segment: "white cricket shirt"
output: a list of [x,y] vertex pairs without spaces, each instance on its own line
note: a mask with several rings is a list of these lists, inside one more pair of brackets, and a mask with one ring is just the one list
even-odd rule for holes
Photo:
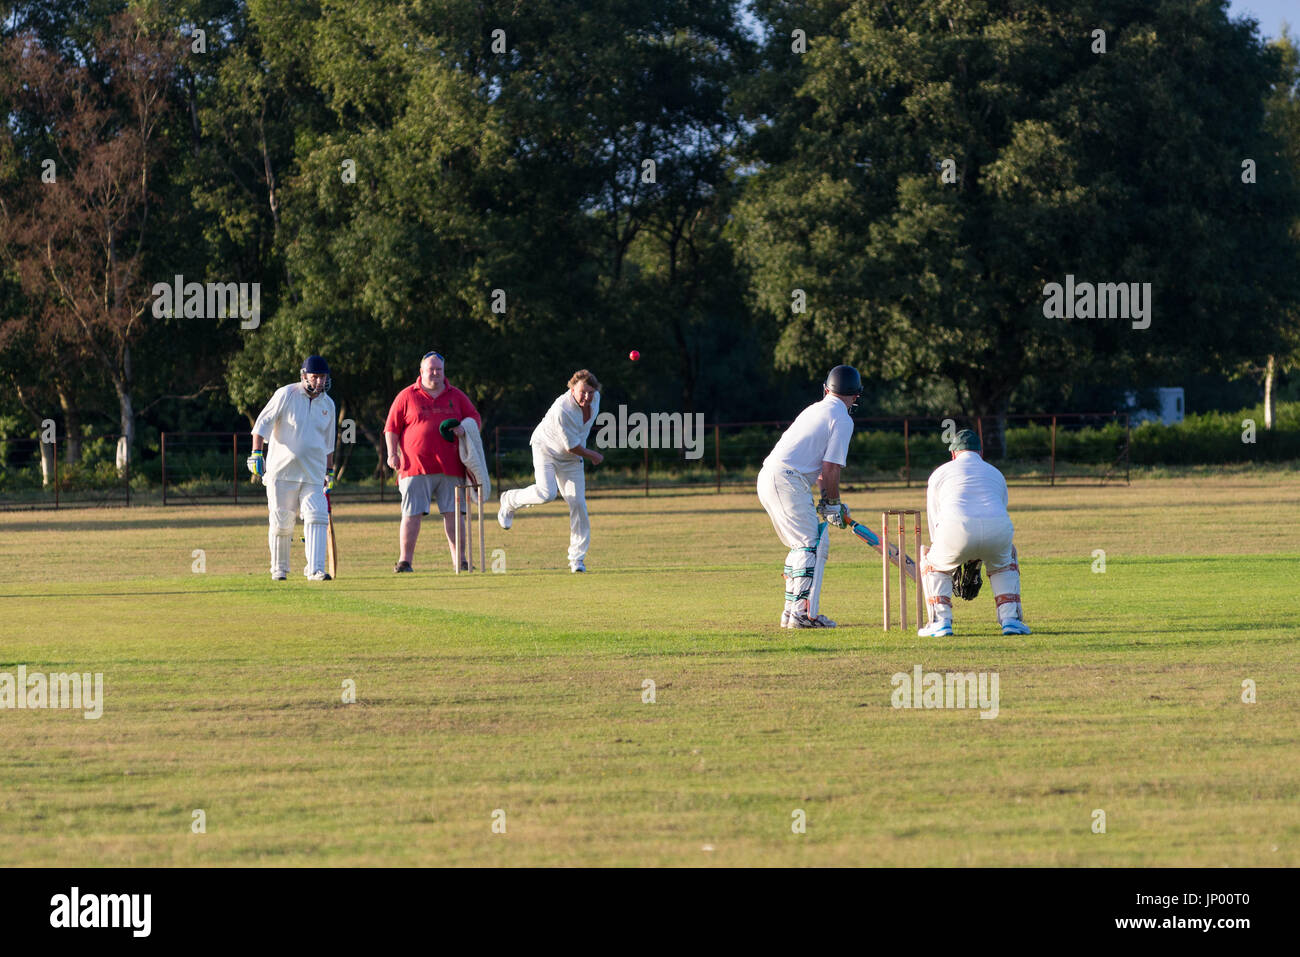
[[763,464],[767,467],[791,469],[804,475],[811,482],[815,481],[823,461],[842,466],[846,465],[848,449],[853,430],[853,421],[843,401],[829,392],[821,401],[804,409],[782,436]]
[[1008,492],[1005,478],[997,468],[986,462],[978,452],[964,451],[958,453],[955,459],[938,467],[930,476],[927,493],[927,514],[932,540],[936,528],[942,522],[950,522],[966,518],[991,519],[1008,517]]
[[590,417],[584,422],[582,409],[574,399],[571,392],[567,390],[556,399],[532,434],[530,444],[542,449],[554,457],[562,459],[578,459],[568,450],[581,445],[585,447],[592,427],[599,413],[600,392],[593,394]]
[[326,456],[335,449],[335,404],[326,393],[311,399],[299,382],[278,389],[258,417],[252,431],[271,443],[266,463],[266,480],[299,481],[324,485],[326,469]]

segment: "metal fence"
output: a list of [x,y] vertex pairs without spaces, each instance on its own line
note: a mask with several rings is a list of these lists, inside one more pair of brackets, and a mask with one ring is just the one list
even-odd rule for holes
[[[841,479],[844,488],[923,486],[932,470],[949,459],[946,436],[958,428],[971,427],[980,434],[990,458],[1013,485],[1128,484],[1131,430],[1125,413],[1062,413],[969,419],[930,417],[857,417],[848,462]],[[0,508],[59,508],[72,506],[149,504],[180,505],[265,503],[264,493],[247,472],[245,461],[252,448],[248,432],[166,432],[155,447],[141,450],[130,473],[118,475],[109,456],[115,438],[96,439],[95,453],[71,468],[46,452],[44,464],[37,439],[0,441]],[[690,430],[630,432],[621,447],[602,448],[595,429],[588,444],[606,455],[601,467],[586,469],[587,491],[651,494],[654,490],[751,487],[761,464],[791,420],[717,423]],[[335,459],[340,477],[333,496],[343,501],[396,501],[399,497],[394,478],[379,452],[368,443],[340,445]],[[534,426],[495,426],[484,432],[485,449],[498,489],[531,484],[534,475],[529,440]]]
[[[962,427],[977,430],[992,462],[1003,471],[1011,485],[1129,484],[1131,431],[1127,413],[1060,413],[1008,416],[1000,421],[988,416],[967,420],[948,417],[858,417],[841,486],[905,487],[925,484],[932,470],[950,458],[945,436]],[[647,442],[635,448],[600,448],[594,429],[590,445],[606,455],[601,467],[586,471],[587,488],[593,491],[638,489],[648,496],[652,490],[670,488],[752,486],[763,460],[792,420],[708,424],[695,449],[653,447]],[[532,481],[532,460],[528,441],[533,427],[498,426],[490,431],[495,480],[499,488]]]
[[[249,432],[167,432],[160,435],[158,462],[160,504],[237,504],[241,502],[265,504],[265,491],[247,470],[246,460],[253,450]],[[370,501],[398,500],[392,474],[371,446],[340,444],[336,457],[339,481],[332,495],[336,500]]]
[[115,452],[119,436],[102,436],[82,443],[81,454],[77,463],[63,461],[67,451],[66,443],[27,438],[0,438],[0,509],[12,510],[85,507],[129,507],[132,503],[134,479],[138,485],[140,476],[134,474],[131,462],[119,473],[115,464]]

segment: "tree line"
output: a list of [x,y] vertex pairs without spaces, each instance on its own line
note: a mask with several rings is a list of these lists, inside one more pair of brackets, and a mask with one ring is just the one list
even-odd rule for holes
[[[1252,21],[1230,18],[1226,3],[765,0],[651,0],[635,3],[211,0],[124,3],[46,0],[7,4],[0,39],[0,381],[0,434],[32,435],[53,418],[71,462],[86,435],[120,435],[119,466],[167,430],[231,428],[250,418],[311,352],[329,359],[338,407],[377,447],[386,407],[430,348],[447,355],[448,376],[497,421],[530,422],[581,365],[599,373],[609,402],[704,413],[712,420],[789,418],[832,364],[855,363],[868,383],[863,412],[1002,416],[1015,411],[1116,406],[1126,390],[1193,377],[1275,387],[1300,353],[1300,67],[1291,38],[1265,44]],[[1048,314],[1044,289],[1068,283],[1149,288],[1150,321]],[[256,291],[256,316],[175,301],[160,309],[158,288],[176,283]]]

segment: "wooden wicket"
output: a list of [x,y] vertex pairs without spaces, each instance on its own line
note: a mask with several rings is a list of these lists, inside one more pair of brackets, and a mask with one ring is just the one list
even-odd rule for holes
[[473,571],[473,545],[474,541],[473,520],[470,504],[470,489],[476,490],[474,497],[478,503],[477,515],[479,546],[479,572],[486,572],[484,530],[484,514],[481,485],[471,483],[456,486],[454,507],[456,527],[455,541],[457,554],[456,565],[456,575],[461,573],[461,528],[462,500],[464,504],[466,540],[465,554],[471,571]]
[[889,520],[891,516],[897,516],[899,582],[900,596],[900,627],[904,630],[908,629],[907,614],[908,602],[905,567],[907,562],[905,520],[907,516],[913,516],[916,560],[916,611],[918,627],[925,621],[923,585],[921,562],[922,558],[921,511],[916,509],[888,509],[882,512],[881,523],[881,544],[883,579],[883,630],[889,631],[891,622],[889,539]]

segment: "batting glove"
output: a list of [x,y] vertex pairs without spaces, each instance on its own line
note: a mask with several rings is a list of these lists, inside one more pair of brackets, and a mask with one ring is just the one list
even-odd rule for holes
[[822,498],[818,504],[817,511],[829,522],[837,528],[844,528],[850,520],[849,509],[837,499]]
[[263,450],[255,450],[248,459],[246,464],[250,472],[256,477],[260,479],[265,475],[265,458]]
[[327,472],[325,478],[325,491],[330,493],[334,489],[335,483],[335,470],[331,467]]

